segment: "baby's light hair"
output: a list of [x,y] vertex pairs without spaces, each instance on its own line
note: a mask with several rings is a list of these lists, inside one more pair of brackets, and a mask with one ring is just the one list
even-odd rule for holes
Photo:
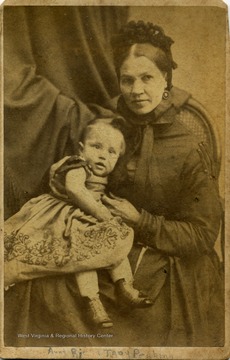
[[117,130],[123,135],[123,139],[121,151],[120,156],[124,155],[126,147],[125,138],[125,124],[126,124],[125,120],[122,116],[118,115],[114,115],[114,117],[98,117],[89,122],[83,131],[81,136],[80,141],[84,144],[86,138],[89,132],[95,125],[100,124],[108,125]]

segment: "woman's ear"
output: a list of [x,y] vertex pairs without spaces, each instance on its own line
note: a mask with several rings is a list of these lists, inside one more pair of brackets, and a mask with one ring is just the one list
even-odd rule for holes
[[81,142],[79,142],[79,152],[81,156],[81,152],[82,153],[84,148],[84,144]]

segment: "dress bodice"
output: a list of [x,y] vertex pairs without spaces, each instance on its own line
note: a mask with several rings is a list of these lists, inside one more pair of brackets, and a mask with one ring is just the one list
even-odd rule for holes
[[90,167],[85,160],[85,159],[77,155],[69,156],[62,159],[56,163],[51,167],[50,174],[50,187],[54,196],[65,201],[72,201],[69,198],[65,188],[65,178],[68,171],[82,167],[83,167],[86,173],[86,180],[85,184],[87,188],[93,195],[96,200],[100,200],[103,193],[104,195],[105,188],[107,184],[107,177],[100,177],[93,174]]
[[107,177],[99,177],[91,173],[87,178],[86,182],[86,186],[87,188],[92,194],[95,199],[95,200],[99,201],[100,200],[102,195],[104,194],[107,183]]

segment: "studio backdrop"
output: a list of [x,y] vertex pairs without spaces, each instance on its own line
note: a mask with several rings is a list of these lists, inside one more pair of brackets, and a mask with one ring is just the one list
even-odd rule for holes
[[[111,35],[118,30],[128,17],[128,7],[88,7],[30,6],[22,7],[15,7],[4,7],[4,66],[5,136],[5,218],[15,213],[26,200],[41,193],[46,191],[47,175],[50,165],[64,154],[68,145],[70,130],[79,129],[78,119],[85,115],[86,122],[90,116],[81,101],[103,104],[112,97],[118,94],[118,84],[113,64],[110,43]],[[74,146],[70,146],[70,150],[74,151]]]

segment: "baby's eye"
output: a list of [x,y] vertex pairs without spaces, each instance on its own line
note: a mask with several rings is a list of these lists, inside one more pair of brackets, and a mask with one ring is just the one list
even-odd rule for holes
[[91,146],[97,149],[100,149],[101,148],[100,144],[92,144]]
[[109,153],[112,154],[116,154],[116,151],[113,149],[109,149]]

